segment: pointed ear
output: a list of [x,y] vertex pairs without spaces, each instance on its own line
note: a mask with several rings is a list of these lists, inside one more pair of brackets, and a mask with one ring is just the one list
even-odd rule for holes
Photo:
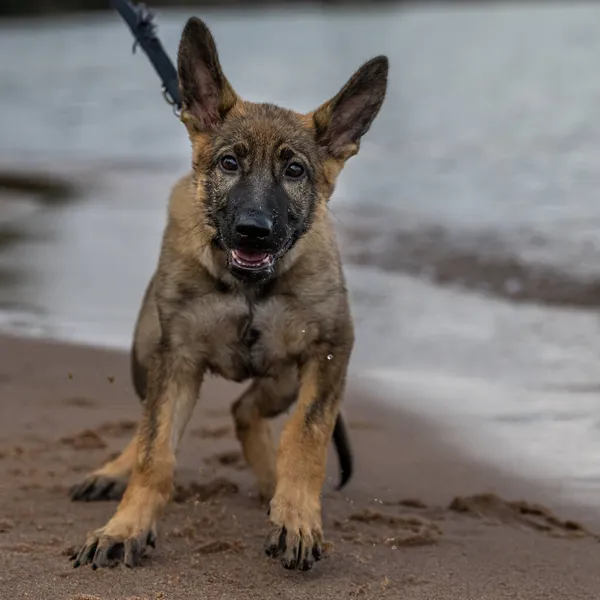
[[327,149],[328,153],[336,159],[345,160],[357,153],[362,136],[367,132],[378,113],[383,103],[386,91],[389,64],[386,56],[379,56],[369,61],[359,68],[337,95],[317,109],[313,114],[313,120],[317,135],[318,142]]
[[183,104],[182,119],[187,126],[198,132],[214,131],[222,122],[229,111],[236,104],[237,96],[222,72],[214,39],[208,28],[200,19],[193,17],[187,21],[182,34],[178,54],[178,70],[179,86]]

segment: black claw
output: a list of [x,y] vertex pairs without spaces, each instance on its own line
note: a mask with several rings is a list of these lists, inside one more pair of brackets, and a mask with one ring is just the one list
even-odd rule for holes
[[298,564],[298,544],[292,543],[289,547],[285,548],[283,557],[281,558],[281,562],[284,568],[291,570],[296,569]]
[[94,558],[92,565],[92,569],[96,570],[101,567],[106,566],[108,562],[108,552],[109,548],[103,547],[99,547],[96,552]]
[[127,545],[125,552],[124,565],[128,568],[132,568],[136,566],[138,561],[137,560],[137,551],[135,547],[133,542]]
[[123,561],[125,553],[125,547],[123,542],[113,542],[107,541],[104,546],[98,548],[96,552],[92,566],[93,569],[107,567],[112,568]]
[[288,551],[289,558],[289,562],[292,564],[292,568],[298,568],[299,563],[302,555],[302,538],[298,536],[293,536],[291,543],[291,547]]
[[85,494],[80,499],[86,502],[94,501],[100,498],[107,486],[98,486],[93,484],[87,487]]
[[113,500],[121,500],[126,484],[122,480],[103,477],[93,477],[71,487],[70,492],[71,501],[83,501],[88,502],[92,501]]
[[96,552],[97,546],[97,542],[90,545],[83,546],[77,554],[73,567],[77,568],[92,562],[94,556]]
[[286,548],[287,540],[288,533],[286,528],[284,526],[283,528],[280,535],[277,548],[277,555],[278,555],[284,552]]
[[94,493],[95,487],[95,481],[91,481],[86,484],[81,493],[79,499],[83,501],[89,501],[90,496]]
[[323,557],[323,551],[321,546],[319,545],[315,545],[312,552],[315,561],[320,561]]
[[314,563],[314,558],[313,558],[315,546],[314,545],[306,546],[301,537],[299,548],[297,566],[300,571],[307,571],[311,569]]
[[146,544],[152,548],[156,548],[156,537],[155,533],[151,531],[151,532],[148,533]]
[[94,501],[106,498],[110,498],[110,494],[115,486],[116,482],[108,480],[110,481],[105,482],[93,487],[92,488],[86,498],[86,501]]
[[128,541],[125,546],[125,556],[124,563],[126,567],[131,568],[141,564],[141,560],[145,553],[145,549],[150,533],[145,536],[141,536],[137,538]]
[[302,561],[302,562],[300,566],[300,570],[302,571],[306,571],[310,570],[313,566],[313,561],[307,558]]
[[277,557],[285,550],[286,546],[287,531],[284,527],[281,531],[277,530],[269,535],[265,544],[265,553],[269,556],[274,558]]
[[278,545],[274,543],[271,543],[265,546],[265,553],[270,557],[274,557],[277,555]]
[[79,501],[84,497],[91,485],[91,482],[87,481],[82,482],[84,483],[77,484],[71,487],[70,491],[71,501]]

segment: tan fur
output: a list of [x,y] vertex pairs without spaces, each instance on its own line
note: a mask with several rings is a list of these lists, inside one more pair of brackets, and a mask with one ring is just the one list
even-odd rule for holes
[[[269,105],[243,102],[221,72],[212,35],[200,21],[190,18],[180,45],[179,73],[184,105],[182,116],[191,138],[193,171],[177,182],[170,196],[167,222],[157,268],[146,290],[136,325],[132,353],[133,378],[139,396],[144,399],[144,415],[138,433],[119,457],[92,474],[77,491],[79,498],[98,496],[97,482],[132,476],[116,513],[106,526],[90,534],[76,557],[76,563],[103,566],[122,559],[128,565],[137,564],[148,543],[153,543],[157,522],[171,496],[177,449],[196,402],[205,372],[212,372],[232,381],[254,380],[232,407],[237,435],[264,499],[271,499],[271,529],[264,547],[269,555],[279,556],[287,568],[309,569],[322,553],[321,499],[327,451],[337,417],[354,340],[352,321],[340,259],[327,205],[345,161],[358,151],[359,141],[382,104],[387,74],[387,60],[381,57],[364,65],[335,98],[307,116]],[[228,266],[226,251],[216,243],[219,230],[213,214],[227,204],[232,178],[213,167],[217,150],[221,146],[239,154],[267,177],[290,152],[309,165],[313,176],[294,181],[282,177],[278,188],[307,225],[286,254],[278,259],[269,282],[252,285],[235,277]],[[276,456],[268,421],[297,402],[283,433]]]
[[100,478],[104,477],[114,479],[128,479],[134,467],[137,455],[137,433],[127,445],[120,455],[104,464],[101,468],[93,472],[91,476],[96,478]]

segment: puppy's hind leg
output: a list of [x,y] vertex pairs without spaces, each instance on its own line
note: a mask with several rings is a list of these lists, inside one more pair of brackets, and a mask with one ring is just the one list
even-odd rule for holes
[[259,493],[263,501],[269,501],[273,495],[276,481],[275,472],[275,448],[268,420],[277,416],[288,408],[295,400],[298,388],[297,370],[290,368],[275,378],[257,378],[232,406],[232,410],[237,436],[241,444],[246,461],[256,477]]
[[91,473],[81,482],[73,486],[70,490],[71,500],[76,501],[120,500],[127,486],[129,478],[135,463],[137,452],[137,434],[117,457]]

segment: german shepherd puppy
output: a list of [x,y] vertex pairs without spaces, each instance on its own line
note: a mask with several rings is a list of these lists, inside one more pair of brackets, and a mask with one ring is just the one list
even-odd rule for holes
[[[247,102],[238,97],[222,71],[213,38],[203,21],[191,17],[183,30],[178,53],[178,74],[183,103],[182,117],[192,144],[193,172],[179,181],[172,191],[158,266],[148,286],[137,322],[132,357],[135,388],[144,401],[144,413],[138,432],[120,456],[92,474],[71,492],[73,499],[88,500],[123,496],[116,513],[104,527],[91,533],[73,557],[75,567],[91,563],[94,569],[123,562],[129,567],[138,564],[148,545],[154,546],[157,522],[173,490],[176,450],[197,400],[204,375],[210,371],[235,382],[252,379],[251,385],[232,406],[236,429],[246,459],[256,476],[261,495],[270,501],[270,527],[264,547],[268,556],[279,557],[285,568],[307,570],[322,556],[321,490],[324,483],[327,449],[335,428],[345,483],[349,475],[349,454],[343,423],[338,417],[354,336],[344,276],[327,206],[345,161],[358,152],[360,141],[381,108],[387,87],[388,59],[381,55],[362,65],[337,95],[309,114],[300,114],[272,105]],[[295,408],[281,435],[277,454],[274,450],[267,420],[287,410],[295,401]]]

